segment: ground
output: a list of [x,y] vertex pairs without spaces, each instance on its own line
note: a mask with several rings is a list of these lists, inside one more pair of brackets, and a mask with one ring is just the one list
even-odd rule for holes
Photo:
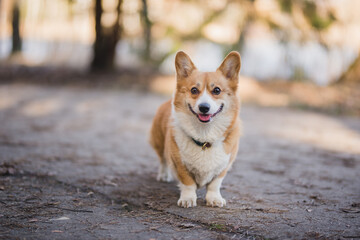
[[167,97],[143,91],[98,88],[47,86],[7,83],[0,86],[0,238],[9,239],[219,239],[359,239],[360,233],[360,119],[354,117],[334,116],[296,109],[272,107],[268,108],[244,104],[241,113],[244,130],[235,164],[225,179],[221,190],[228,203],[225,208],[209,208],[204,203],[205,189],[199,190],[198,206],[190,209],[179,208],[176,204],[179,194],[176,183],[156,183],[158,160],[147,139],[151,121],[157,108]]

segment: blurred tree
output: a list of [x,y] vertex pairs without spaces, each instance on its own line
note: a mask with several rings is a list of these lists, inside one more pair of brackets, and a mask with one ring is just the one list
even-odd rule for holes
[[360,83],[360,52],[359,50],[358,56],[355,60],[350,66],[347,71],[345,71],[339,79],[338,83],[351,83],[349,82],[356,83]]
[[[184,42],[189,41],[195,41],[206,37],[204,33],[204,29],[212,22],[223,14],[227,8],[227,3],[222,7],[218,9],[212,9],[206,6],[206,0],[202,1],[197,1],[191,0],[187,2],[192,2],[196,6],[203,9],[206,13],[203,18],[200,24],[190,32],[188,33],[182,33],[176,30],[173,25],[170,24],[166,26],[166,30],[165,31],[167,35],[171,37],[174,41],[174,45],[170,51],[164,54],[160,58],[156,59],[156,64],[160,65],[165,59],[176,52],[181,46]],[[236,1],[238,0],[223,0],[226,2]],[[175,4],[178,2],[174,1],[172,2]],[[250,0],[245,0],[248,1]]]
[[14,54],[20,51],[21,51],[22,45],[22,41],[20,33],[20,16],[19,1],[17,0],[13,0],[12,11],[12,47],[11,54]]
[[300,30],[303,40],[307,40],[313,38],[321,44],[326,47],[328,46],[328,43],[323,39],[322,34],[337,20],[333,12],[333,9],[325,7],[320,8],[319,4],[326,3],[326,1],[322,1],[304,0],[277,0],[283,13],[290,15],[292,21],[297,30]]
[[143,56],[145,61],[148,62],[151,60],[151,28],[152,24],[148,16],[148,5],[147,0],[142,0],[142,5],[143,5],[141,13],[142,18],[143,22],[144,38],[145,44],[144,48],[144,52]]
[[109,70],[113,69],[114,65],[114,61],[116,46],[117,43],[121,37],[121,27],[119,22],[121,13],[121,8],[122,0],[118,0],[117,2],[115,11],[116,15],[114,22],[111,26],[104,26],[102,20],[104,9],[103,11],[102,0],[95,0],[95,25],[96,37],[94,45],[93,44],[94,56],[91,65],[91,70],[94,71]]
[[[254,2],[257,0],[244,0],[246,1],[242,1],[242,8],[244,11],[244,19],[242,22],[240,29],[238,41],[234,44],[229,47],[232,49],[228,49],[227,52],[233,49],[238,49],[241,53],[243,50],[245,42],[245,38],[251,26],[256,20],[256,19],[260,19],[261,15],[257,12],[255,7],[254,6]],[[269,23],[269,20],[265,19],[265,23]]]
[[[292,19],[297,27],[302,33],[303,38],[308,39],[312,36],[315,36],[315,40],[324,46],[328,48],[328,44],[322,36],[322,33],[326,31],[337,19],[334,14],[332,9],[327,8],[323,8],[321,14],[318,6],[319,2],[307,0],[278,0],[282,10],[292,15]],[[354,82],[360,83],[360,50],[358,56],[345,72],[341,75],[337,82],[341,83],[345,83]],[[294,11],[302,14],[307,23],[310,27],[310,30],[304,23],[300,23],[299,17],[295,17]]]

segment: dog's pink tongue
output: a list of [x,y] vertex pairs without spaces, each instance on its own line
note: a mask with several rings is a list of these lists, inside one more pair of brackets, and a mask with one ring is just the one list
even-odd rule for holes
[[202,121],[209,121],[211,116],[212,115],[206,114],[199,114],[199,119]]

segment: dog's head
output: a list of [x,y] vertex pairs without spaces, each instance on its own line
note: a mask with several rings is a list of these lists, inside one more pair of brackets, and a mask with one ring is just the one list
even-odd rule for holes
[[181,51],[177,53],[175,61],[177,81],[177,85],[173,103],[174,103],[174,111],[191,115],[197,121],[203,124],[206,124],[218,118],[222,115],[226,115],[228,119],[234,119],[239,112],[239,108],[240,102],[237,94],[239,74],[241,63],[240,54],[233,51],[226,57],[218,69],[214,72],[199,72],[188,55]]

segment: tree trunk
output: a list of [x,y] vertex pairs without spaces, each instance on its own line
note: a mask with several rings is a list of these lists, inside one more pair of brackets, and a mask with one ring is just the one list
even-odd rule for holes
[[22,40],[20,34],[20,15],[19,4],[18,0],[14,0],[13,2],[12,15],[12,49],[11,54],[14,54],[21,51],[22,45]]
[[116,7],[117,17],[112,27],[106,27],[102,26],[101,21],[102,16],[103,12],[102,4],[102,0],[96,0],[95,5],[95,27],[96,37],[95,42],[93,48],[94,52],[94,56],[91,65],[91,71],[97,71],[110,70],[114,68],[114,61],[116,46],[117,43],[120,38],[121,31],[119,22],[121,11],[121,6],[122,0],[118,0],[118,3]]
[[359,50],[358,56],[355,60],[350,66],[347,70],[347,71],[343,73],[341,77],[339,78],[338,83],[360,83],[360,52]]
[[147,62],[149,62],[151,58],[151,22],[148,17],[148,7],[147,0],[142,0],[143,5],[142,12],[142,17],[144,25],[144,39],[145,43],[144,54],[144,60]]

